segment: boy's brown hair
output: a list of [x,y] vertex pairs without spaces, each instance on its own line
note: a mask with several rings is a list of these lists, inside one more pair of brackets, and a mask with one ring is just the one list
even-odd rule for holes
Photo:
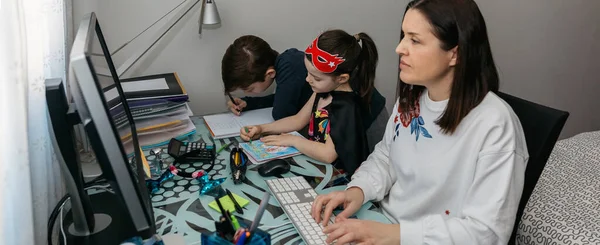
[[240,88],[243,89],[256,82],[264,81],[267,70],[275,65],[275,61],[279,53],[272,49],[268,43],[259,37],[251,35],[247,35],[237,38],[227,49],[222,60],[222,78],[226,94]]

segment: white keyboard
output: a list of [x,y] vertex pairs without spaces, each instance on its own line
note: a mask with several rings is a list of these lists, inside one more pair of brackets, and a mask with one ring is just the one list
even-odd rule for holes
[[[311,244],[320,245],[325,244],[326,236],[322,231],[323,227],[321,224],[317,224],[311,215],[311,209],[313,201],[317,195],[314,190],[303,177],[291,177],[289,178],[283,178],[266,180],[267,185],[275,197],[279,202],[282,208],[289,218],[305,242],[306,244],[313,245]],[[332,215],[330,219],[329,224],[333,223],[335,216]]]

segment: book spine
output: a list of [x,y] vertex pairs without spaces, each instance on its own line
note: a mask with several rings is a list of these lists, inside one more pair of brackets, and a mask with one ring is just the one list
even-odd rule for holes
[[176,95],[174,96],[154,96],[148,97],[132,98],[128,98],[127,101],[130,102],[137,102],[142,104],[149,105],[157,103],[159,101],[183,102],[188,102],[189,100],[189,96],[187,95]]

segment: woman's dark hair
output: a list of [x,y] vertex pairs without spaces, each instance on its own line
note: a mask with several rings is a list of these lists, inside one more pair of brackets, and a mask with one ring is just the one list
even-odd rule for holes
[[256,82],[264,81],[266,72],[270,67],[274,66],[278,53],[270,47],[268,43],[259,37],[251,35],[246,35],[238,38],[228,47],[222,59],[222,78],[225,89],[225,93],[231,92],[239,88],[245,88]]
[[[320,35],[318,41],[318,47],[323,50],[331,54],[336,54],[345,59],[332,73],[326,75],[338,76],[342,74],[350,74],[349,83],[354,92],[358,93],[362,97],[364,102],[368,104],[370,103],[371,96],[374,85],[375,76],[378,59],[378,54],[376,46],[370,36],[365,33],[359,33],[353,36],[342,30],[328,30]],[[306,54],[307,59],[311,61],[311,54]]]
[[[444,112],[436,122],[441,128],[442,132],[446,134],[452,134],[466,115],[481,102],[489,91],[497,92],[499,87],[499,80],[497,70],[492,55],[484,19],[476,3],[472,0],[412,0],[407,7],[404,14],[410,9],[419,11],[430,23],[433,33],[441,42],[441,49],[448,51],[457,46],[457,63],[454,69],[454,75],[449,102]],[[407,84],[400,80],[398,86],[399,105],[401,110],[407,112],[414,107],[425,87]],[[401,41],[405,33],[401,32]]]

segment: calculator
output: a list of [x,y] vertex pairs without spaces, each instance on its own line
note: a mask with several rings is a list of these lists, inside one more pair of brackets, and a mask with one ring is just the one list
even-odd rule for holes
[[168,154],[174,158],[179,162],[193,162],[214,161],[216,154],[214,145],[201,142],[185,142],[172,138],[168,145]]

